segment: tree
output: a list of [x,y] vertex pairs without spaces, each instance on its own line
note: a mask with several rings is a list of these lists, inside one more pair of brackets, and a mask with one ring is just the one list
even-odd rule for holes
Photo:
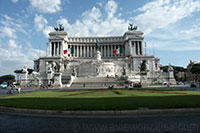
[[186,73],[187,69],[183,67],[177,66],[173,66],[174,72],[174,76],[177,82],[178,81],[186,81],[186,77],[185,75],[183,79],[181,76],[181,78],[178,76],[180,72],[182,72]]
[[7,82],[9,84],[13,83],[15,80],[15,76],[13,75],[2,75],[4,76],[0,76],[0,84],[4,82]]
[[162,72],[168,72],[168,70],[169,66],[165,65],[167,66],[161,66],[160,69],[164,71]]
[[[174,70],[174,77],[176,80],[177,81],[186,81],[186,78],[179,78],[178,74],[180,73],[178,72],[185,72],[188,70],[186,68],[178,66],[172,66]],[[162,72],[168,72],[168,70],[169,66],[167,65],[165,66],[161,66],[160,69],[164,71]]]
[[199,63],[192,65],[191,72],[191,73],[195,74],[195,81],[199,80],[198,79],[198,75],[200,74],[200,63]]

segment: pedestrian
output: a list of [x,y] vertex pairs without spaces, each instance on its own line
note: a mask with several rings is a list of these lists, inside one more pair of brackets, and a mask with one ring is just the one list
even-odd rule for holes
[[21,88],[19,87],[17,87],[18,94],[21,92]]

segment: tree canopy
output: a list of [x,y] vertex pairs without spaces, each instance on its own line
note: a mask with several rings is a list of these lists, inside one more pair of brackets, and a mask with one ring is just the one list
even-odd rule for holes
[[23,69],[19,70],[15,70],[14,72],[17,74],[21,74],[23,70]]
[[[22,74],[23,69],[19,69],[21,70],[15,70],[14,72],[17,74]],[[28,69],[28,74],[30,74],[35,70],[28,68],[27,71]]]
[[[178,72],[185,72],[188,70],[186,68],[178,66],[172,66],[174,70],[174,78],[178,81],[183,81],[187,80],[185,76],[185,78],[179,78],[178,74],[180,73]],[[168,72],[168,70],[169,66],[167,65],[165,66],[161,66],[160,69],[164,71],[162,72]]]
[[4,82],[7,82],[9,84],[13,83],[15,80],[15,76],[13,75],[2,75],[4,76],[0,76],[0,84]]
[[200,63],[192,65],[191,72],[194,74],[200,74]]
[[168,72],[168,67],[170,66],[161,66],[160,69],[164,71],[162,72]]

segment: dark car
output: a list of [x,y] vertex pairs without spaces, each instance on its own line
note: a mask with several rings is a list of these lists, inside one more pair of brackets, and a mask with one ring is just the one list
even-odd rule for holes
[[197,87],[198,86],[194,83],[192,83],[191,86],[193,88]]
[[136,83],[135,85],[134,83],[134,88],[141,88],[142,86],[142,84],[140,83]]

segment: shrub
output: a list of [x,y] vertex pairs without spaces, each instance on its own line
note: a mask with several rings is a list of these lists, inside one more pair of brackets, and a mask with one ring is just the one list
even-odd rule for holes
[[119,95],[122,95],[123,94],[123,90],[122,90],[116,89],[118,90],[113,90],[113,92]]

